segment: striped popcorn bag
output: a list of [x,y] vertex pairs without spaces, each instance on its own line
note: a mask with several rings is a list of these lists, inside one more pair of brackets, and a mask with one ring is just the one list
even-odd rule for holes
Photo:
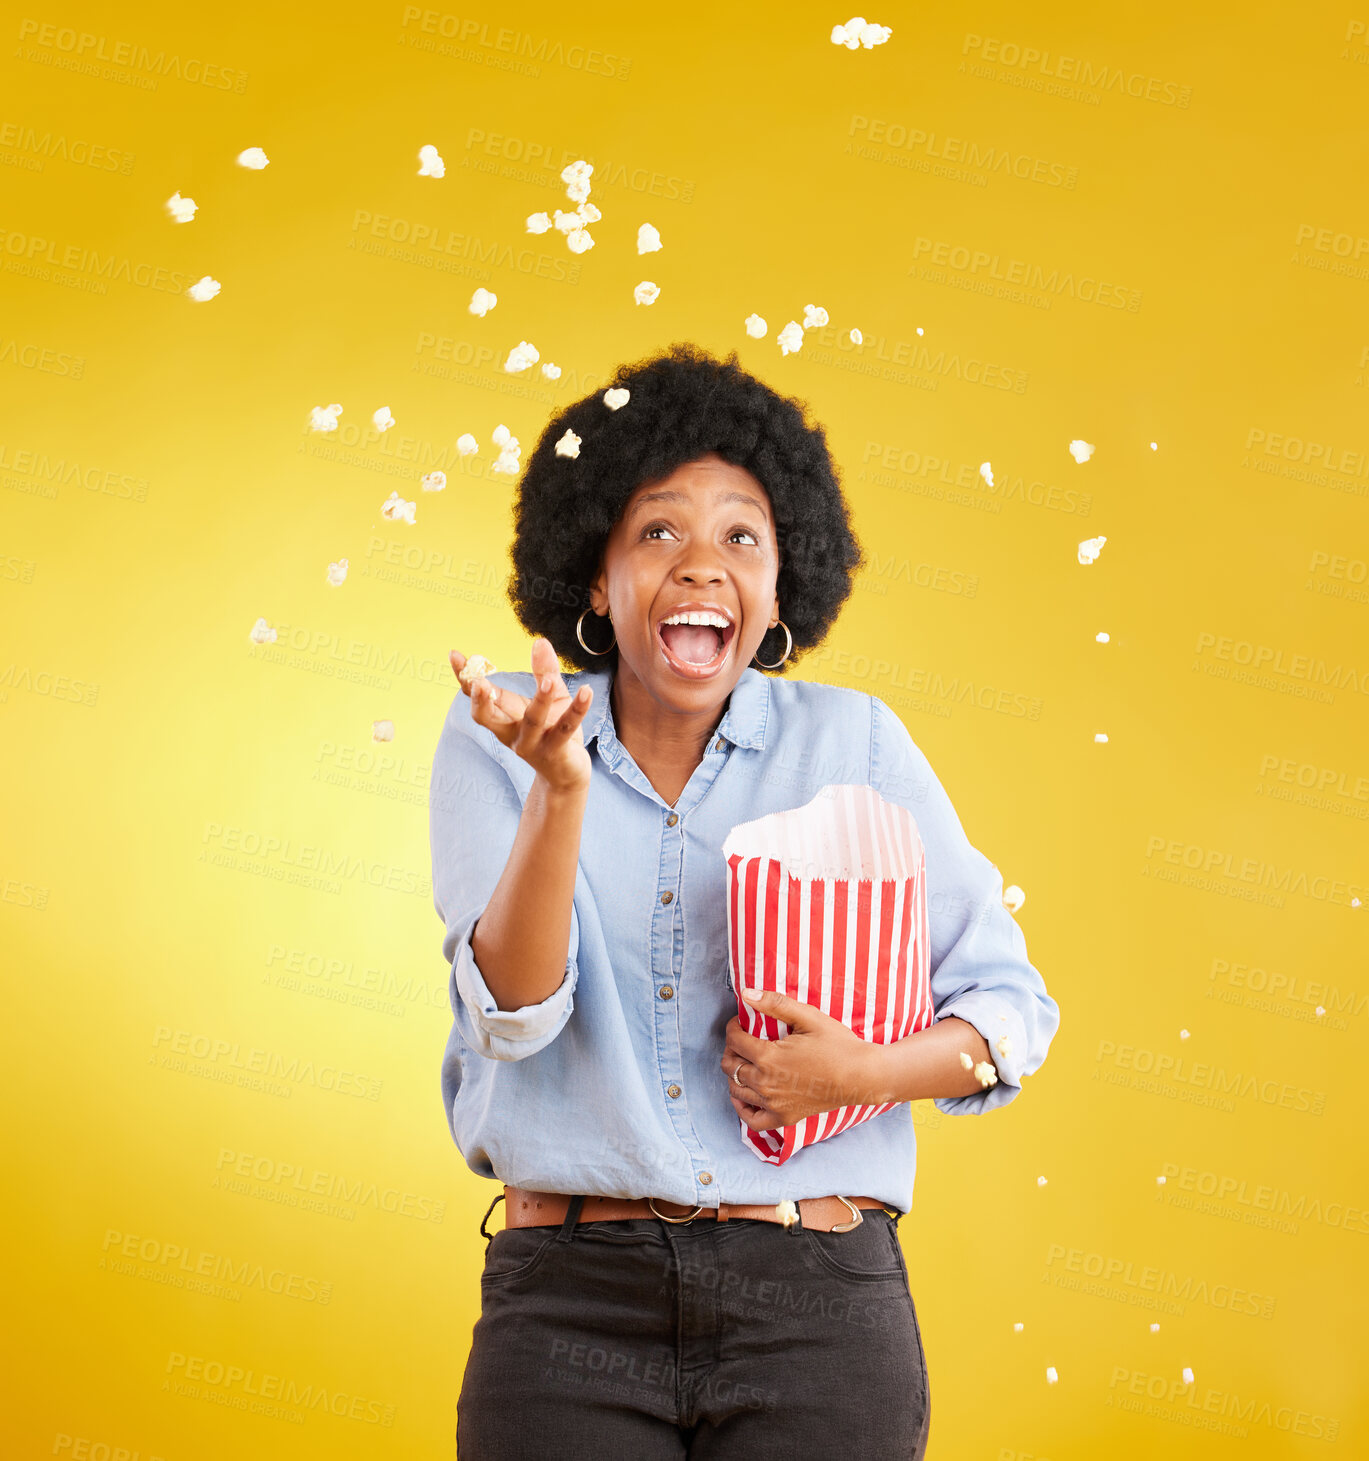
[[[931,1025],[930,947],[923,847],[914,816],[865,785],[828,785],[806,806],[733,826],[721,849],[728,865],[727,898],[730,978],[744,1030],[762,1039],[782,1039],[789,1026],[752,1008],[741,999],[740,988],[775,990],[822,1010],[868,1040],[889,1044]],[[740,1122],[743,1139],[762,1160],[779,1166],[801,1149],[891,1109],[885,1104],[840,1108],[808,1116],[797,1125],[756,1133]]]

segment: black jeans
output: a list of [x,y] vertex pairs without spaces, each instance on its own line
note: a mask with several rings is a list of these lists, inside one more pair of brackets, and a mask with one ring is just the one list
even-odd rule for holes
[[704,1219],[676,1226],[651,1218],[500,1230],[489,1243],[481,1282],[482,1306],[459,1400],[456,1434],[458,1461],[517,1461],[521,1458],[626,1458],[637,1461],[791,1460],[793,1456],[923,1458],[927,1444],[931,1403],[924,1351],[894,1219],[881,1210],[864,1210],[864,1222],[851,1233],[791,1232],[766,1221]]

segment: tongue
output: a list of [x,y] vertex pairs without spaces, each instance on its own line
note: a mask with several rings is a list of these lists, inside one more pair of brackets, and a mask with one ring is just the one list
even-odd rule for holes
[[714,626],[675,624],[662,626],[661,633],[664,640],[674,655],[681,660],[696,664],[705,664],[714,659],[721,648],[722,635]]

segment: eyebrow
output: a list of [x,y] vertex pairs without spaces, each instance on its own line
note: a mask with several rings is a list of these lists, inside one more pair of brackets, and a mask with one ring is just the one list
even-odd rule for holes
[[[688,494],[672,489],[661,489],[643,495],[633,507],[634,512],[648,502],[660,500],[681,503],[689,500]],[[737,490],[733,490],[720,496],[717,500],[724,503],[737,502],[751,506],[763,512],[763,505],[754,495]]]

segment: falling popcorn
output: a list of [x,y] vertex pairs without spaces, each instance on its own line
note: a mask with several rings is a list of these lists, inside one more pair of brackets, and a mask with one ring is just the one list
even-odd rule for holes
[[496,426],[491,439],[494,444],[503,448],[516,439],[505,424],[501,423]]
[[964,1069],[968,1071],[974,1069],[974,1062],[972,1056],[968,1053],[963,1051],[959,1053],[960,1062]]
[[776,1205],[775,1209],[777,1216],[788,1232],[799,1226],[800,1218],[799,1210],[793,1200],[785,1199]]
[[331,562],[328,567],[326,577],[330,586],[341,586],[346,579],[348,573],[349,559],[343,558],[335,562]]
[[859,328],[852,328],[849,333],[849,337],[852,343],[859,345],[863,345],[863,334]]
[[478,453],[479,447],[476,439],[471,433],[464,433],[457,439],[456,446],[459,455],[464,457]]
[[540,357],[539,353],[531,343],[526,341],[522,341],[511,350],[504,366],[506,372],[517,373],[527,369],[532,365],[537,363]]
[[1190,1032],[1186,1029],[1181,1029],[1179,1033],[1179,1038],[1184,1041],[1190,1037]]
[[416,503],[402,498],[397,491],[393,491],[381,508],[382,515],[387,519],[394,521],[403,521],[411,525],[415,522]]
[[578,228],[567,235],[567,245],[571,252],[578,254],[583,253],[594,246],[594,241],[586,228]]
[[380,720],[372,723],[372,736],[374,741],[381,742],[388,742],[394,739],[394,725],[392,720]]
[[335,403],[325,407],[315,407],[311,409],[310,428],[316,431],[327,432],[336,430],[338,425],[337,417],[344,411],[342,405]]
[[1149,444],[1151,450],[1154,451],[1158,450],[1158,444],[1152,440]]
[[447,483],[447,476],[444,471],[438,470],[424,475],[421,479],[421,487],[423,491],[436,492],[445,490]]
[[1080,439],[1076,439],[1069,442],[1068,450],[1076,462],[1082,464],[1090,459],[1095,449],[1094,445]]
[[634,288],[634,302],[639,305],[652,305],[660,294],[659,286],[650,281],[642,281]]
[[980,465],[979,472],[980,475],[991,488],[994,484],[991,463],[986,461]]
[[261,147],[250,147],[239,154],[236,160],[239,165],[254,170],[262,170],[269,164],[269,160]]
[[1320,1018],[1324,1016],[1326,1012],[1325,1007],[1319,1005],[1315,1007],[1315,1013],[1318,1018]]
[[803,329],[807,329],[825,326],[829,321],[828,311],[821,307],[810,304],[805,306],[805,314],[803,322]]
[[777,338],[783,356],[797,351],[801,348],[803,337],[802,327],[795,321],[790,320],[780,333]]
[[1105,644],[1110,642],[1110,635],[1105,631],[1101,631],[1095,636],[1096,642]]
[[924,332],[923,327],[916,327],[916,334],[919,336],[923,336]]
[[1157,1176],[1156,1181],[1157,1185],[1165,1185],[1167,1181],[1167,1177],[1163,1174]]
[[1025,902],[1025,893],[1018,885],[1009,885],[1003,892],[1002,901],[1005,907],[1014,914],[1019,911]]
[[1047,1382],[1053,1384],[1057,1382],[1058,1376],[1056,1369],[1052,1366],[1047,1366],[1046,1373]]
[[479,286],[474,292],[468,307],[469,312],[483,318],[497,303],[497,295]]
[[499,474],[517,475],[521,465],[517,449],[502,451],[491,466],[491,471]]
[[212,299],[220,292],[221,284],[210,276],[206,275],[186,289],[186,294],[198,302],[202,302]]
[[528,216],[526,220],[526,231],[535,234],[541,234],[551,230],[552,222],[548,212],[538,212]]
[[754,313],[747,317],[744,323],[747,334],[752,338],[761,338],[765,336],[768,327],[765,319]]
[[568,428],[555,445],[555,452],[559,457],[578,458],[582,439]]
[[1018,1321],[1013,1324],[1014,1332],[1023,1332],[1024,1326],[1022,1322]]
[[595,170],[591,164],[582,159],[567,165],[560,174],[561,179],[566,185],[567,196],[573,201],[582,202],[587,198],[590,190],[590,178]]
[[562,372],[559,366],[550,362],[544,362],[541,366],[541,373],[545,379],[554,381],[560,378]]
[[490,674],[496,672],[496,668],[492,661],[481,655],[477,654],[469,657],[458,674],[459,681],[464,685],[471,685],[475,680],[487,677]]
[[1350,906],[1358,909],[1361,905],[1361,901],[1358,896],[1353,896],[1350,901]]
[[1082,541],[1078,544],[1077,551],[1078,562],[1082,565],[1088,565],[1095,562],[1107,540],[1106,536],[1101,536]]
[[863,47],[868,49],[887,41],[891,35],[891,28],[874,23],[867,23],[864,18],[856,16],[842,25],[834,25],[830,37],[831,43],[843,45],[852,50]]
[[654,226],[648,223],[644,223],[639,226],[637,238],[637,251],[639,255],[649,252],[658,251],[662,248],[660,233]]
[[1043,1174],[1037,1177],[1037,1183],[1038,1187],[1044,1187],[1047,1183],[1047,1179]]
[[429,144],[421,147],[418,155],[422,164],[418,170],[418,175],[442,178],[445,174],[445,165],[435,146]]
[[165,206],[176,223],[186,223],[193,220],[197,207],[193,199],[185,198],[177,191],[166,202]]
[[983,1061],[974,1066],[974,1073],[983,1088],[988,1088],[995,1084],[998,1079],[996,1068],[991,1062]]
[[1099,732],[1094,734],[1094,742],[1100,744],[1108,743],[1109,738],[1107,734],[1103,732]]
[[1158,1322],[1151,1322],[1149,1326],[1149,1331],[1152,1333],[1158,1333],[1160,1329],[1160,1326]]
[[630,398],[630,391],[626,388],[611,388],[605,391],[603,398],[605,405],[611,410],[616,411],[626,404]]
[[383,432],[394,426],[395,420],[388,406],[383,406],[373,413],[372,420],[377,429]]
[[250,632],[249,637],[251,641],[258,644],[273,643],[277,641],[277,631],[269,625],[265,618],[259,618]]
[[995,1046],[1000,1056],[1006,1059],[1011,1055],[1010,1038],[1006,1035],[998,1037]]
[[492,438],[501,448],[500,454],[492,466],[491,471],[503,474],[516,475],[520,469],[521,446],[518,438],[512,435],[507,426],[501,423],[496,428]]
[[1194,1384],[1194,1371],[1189,1367],[1185,1367],[1182,1372],[1182,1377],[1185,1384]]

